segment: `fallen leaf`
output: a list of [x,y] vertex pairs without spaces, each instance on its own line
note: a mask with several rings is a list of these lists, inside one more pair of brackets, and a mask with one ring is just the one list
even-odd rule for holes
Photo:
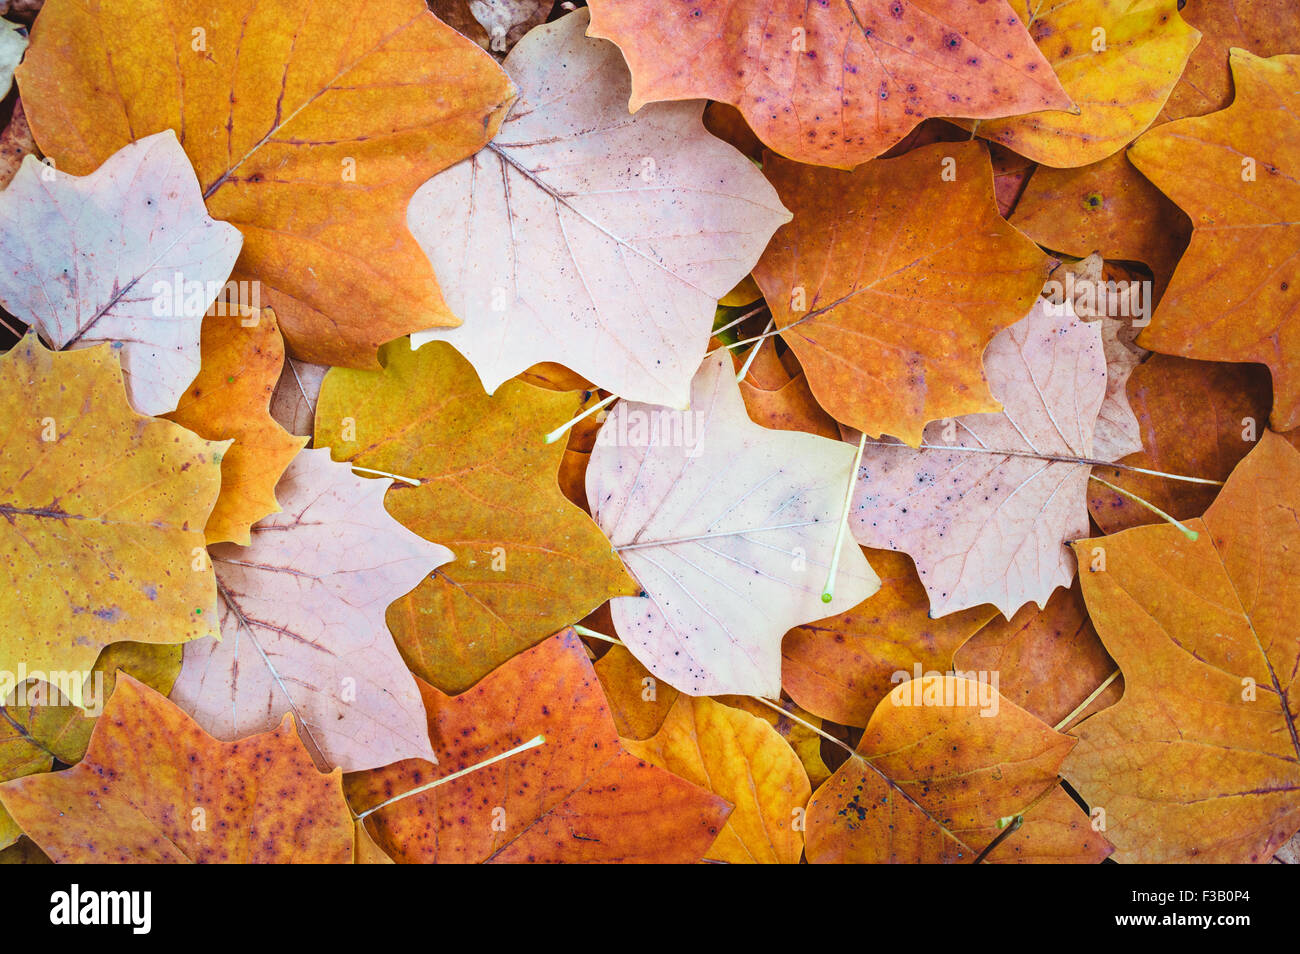
[[853,756],[813,796],[807,811],[807,856],[809,863],[972,863],[1003,831],[999,822],[1022,814],[1024,823],[987,855],[990,862],[1100,862],[1109,852],[1109,845],[1089,827],[1088,819],[1057,785],[1057,769],[1075,741],[1054,731],[983,684],[951,676],[932,675],[896,686],[874,713]]
[[698,861],[720,832],[731,809],[724,800],[630,754],[621,745],[595,675],[579,638],[568,630],[511,659],[467,692],[452,697],[421,684],[438,765],[413,760],[346,779],[349,803],[363,812],[394,796],[459,772],[543,733],[544,744],[376,811],[367,821],[377,843],[398,862],[633,862],[682,863]]
[[1075,167],[1097,162],[1120,151],[1152,124],[1167,100],[1199,40],[1201,34],[1179,17],[1180,0],[1064,0],[1050,5],[1028,0],[1012,0],[1013,6],[1079,111],[1075,113],[1056,111],[981,122],[974,126],[979,135],[1001,144],[1034,161],[1053,167]]
[[812,168],[770,156],[764,166],[783,201],[794,210],[794,221],[779,230],[754,271],[780,331],[805,370],[816,400],[838,421],[875,436],[889,434],[916,445],[926,421],[998,408],[981,371],[980,356],[994,334],[1022,318],[1031,308],[1046,278],[1048,260],[1032,243],[1001,219],[994,199],[988,153],[980,143],[943,143],[924,147],[899,158],[872,162],[852,172]]
[[[105,645],[120,640],[154,643],[180,643],[213,633],[216,626],[216,595],[212,571],[203,559],[203,526],[218,494],[222,445],[203,440],[175,424],[143,417],[128,407],[120,367],[110,348],[102,347],[60,353],[47,351],[31,332],[0,360],[0,417],[11,426],[0,457],[0,552],[9,575],[0,589],[0,671],[87,671]],[[82,705],[80,681],[71,680],[69,698],[74,705]]]
[[36,148],[20,100],[15,100],[13,112],[8,123],[0,132],[0,189],[6,188],[17,173],[25,156],[36,154]]
[[87,176],[70,176],[29,156],[0,198],[0,256],[8,261],[0,270],[0,305],[35,329],[56,349],[82,348],[110,342],[120,353],[129,399],[142,414],[157,415],[171,411],[200,367],[199,345],[201,318],[223,286],[240,250],[240,231],[207,216],[190,163],[173,134],[166,131],[126,146]]
[[0,18],[0,98],[4,98],[11,89],[14,70],[22,58],[28,44],[26,29],[20,25]]
[[[1055,590],[1044,608],[1025,606],[1010,620],[994,618],[957,649],[951,661],[955,671],[999,673],[998,692],[1047,724],[1066,732],[1069,726],[1061,724],[1117,669],[1090,622],[1077,581],[1068,589]],[[1117,701],[1124,690],[1122,677],[1115,680],[1081,712],[1071,719],[1069,725]]]
[[284,509],[252,526],[252,545],[218,544],[210,549],[220,600],[221,638],[196,641],[186,647],[183,668],[170,697],[218,739],[235,739],[274,727],[287,711],[295,715],[306,745],[327,764],[355,772],[407,758],[431,756],[418,692],[383,621],[387,606],[452,557],[452,552],[405,529],[384,510],[383,497],[391,481],[360,478],[329,459],[328,449],[300,451],[275,489]]
[[[1265,429],[1272,394],[1267,371],[1259,365],[1198,361],[1157,354],[1134,370],[1127,392],[1139,422],[1143,450],[1121,459],[1126,468],[1132,467],[1223,482]],[[1176,480],[1127,469],[1097,467],[1095,472],[1103,479],[1139,496],[1180,521],[1201,515],[1209,508],[1219,489],[1214,485]],[[1162,519],[1147,508],[1097,483],[1089,488],[1089,512],[1103,531],[1112,534],[1128,528],[1158,522]],[[1293,432],[1292,440],[1300,439],[1300,432]]]
[[1147,180],[1122,152],[1090,165],[1069,169],[1055,169],[1040,165],[1033,173],[1010,220],[1013,225],[1042,246],[1079,259],[1099,251],[1104,259],[1134,261],[1150,266],[1154,280],[1152,288],[1143,290],[1143,304],[1151,310],[1163,293],[1190,238],[1191,224],[1186,215]]
[[804,433],[765,430],[747,418],[729,358],[721,354],[705,361],[693,383],[689,412],[619,401],[605,421],[587,471],[587,490],[595,518],[643,589],[644,596],[612,599],[611,610],[617,632],[632,652],[656,677],[691,695],[734,694],[777,698],[780,691],[780,639],[791,626],[854,606],[877,590],[880,583],[858,548],[845,538],[833,602],[820,600],[853,467],[851,447]]
[[1232,98],[1232,79],[1229,64],[1231,48],[1240,47],[1262,57],[1294,52],[1300,31],[1300,6],[1281,0],[1183,0],[1180,4],[1180,16],[1201,32],[1202,37],[1160,115],[1161,123],[1206,114],[1228,106]]
[[422,678],[451,693],[467,689],[499,665],[614,596],[637,592],[606,538],[588,516],[561,495],[556,476],[565,445],[544,443],[544,435],[573,415],[579,396],[510,381],[491,397],[485,394],[468,362],[445,343],[433,343],[415,352],[400,341],[383,349],[383,372],[335,369],[326,376],[317,408],[315,446],[330,446],[336,459],[399,477],[385,502],[400,523],[451,548],[457,559],[390,608],[387,619],[406,663]]
[[[1094,253],[1075,264],[1057,266],[1044,289],[1044,296],[1057,305],[1065,300],[1067,288],[1073,293],[1070,299],[1076,315],[1086,321],[1096,321],[1100,329],[1107,370],[1106,393],[1099,411],[1093,434],[1093,458],[1112,461],[1142,450],[1140,425],[1128,400],[1126,388],[1132,372],[1149,353],[1132,343],[1141,325],[1139,310],[1133,300],[1140,287],[1135,284],[1121,285],[1103,275],[1103,261],[1100,254]],[[1122,313],[1124,318],[1110,317]]]
[[[55,759],[70,765],[82,759],[103,705],[114,689],[117,670],[121,668],[163,694],[169,692],[181,667],[181,646],[118,642],[105,646],[89,675],[78,671],[40,674],[15,685],[11,693],[0,687],[0,781],[52,770]],[[6,811],[0,806],[0,846],[12,843],[21,832]],[[82,699],[91,715],[68,703],[70,679],[82,683]],[[6,687],[18,679],[13,673],[7,673]]]
[[36,140],[61,170],[84,175],[130,141],[172,128],[190,157],[211,215],[239,227],[245,243],[233,277],[275,311],[294,356],[315,363],[374,367],[377,345],[415,329],[456,323],[436,286],[431,267],[404,226],[407,203],[420,183],[479,149],[493,134],[513,96],[513,86],[491,57],[431,15],[421,0],[350,0],[325,6],[306,0],[141,0],[128,4],[86,4],[79,0],[46,0],[17,79]]
[[676,689],[659,681],[622,644],[612,646],[593,666],[601,684],[620,739],[638,741],[648,739],[659,730],[680,694]]
[[213,739],[162,695],[123,673],[94,732],[84,760],[68,770],[0,783],[0,801],[34,842],[57,863],[347,863],[353,859],[353,832],[338,773],[319,774],[286,717],[274,731],[226,744]]
[[1081,576],[1087,608],[1105,646],[1124,673],[1126,690],[1119,702],[1086,720],[1078,728],[1079,745],[1066,761],[1062,772],[1093,810],[1104,811],[1107,837],[1116,845],[1116,860],[1128,862],[1264,862],[1300,828],[1300,745],[1294,684],[1300,660],[1300,640],[1292,623],[1300,574],[1300,532],[1295,517],[1300,504],[1300,453],[1273,433],[1265,433],[1254,451],[1237,467],[1204,518],[1187,521],[1195,541],[1168,525],[1135,528],[1115,535],[1075,543],[1076,552],[1096,569]]
[[961,0],[868,0],[850,5],[758,2],[667,5],[646,0],[593,0],[591,34],[616,42],[633,72],[630,106],[633,113],[652,101],[708,98],[736,106],[760,138],[772,149],[796,161],[850,168],[887,150],[927,116],[991,117],[1070,108],[1070,99],[1005,0],[988,0],[975,8]]
[[750,714],[707,698],[678,697],[658,732],[645,742],[623,740],[623,747],[634,756],[685,779],[733,804],[733,809],[719,835],[705,854],[705,860],[727,863],[798,863],[803,851],[803,813],[811,793],[808,776],[792,748],[770,725]]
[[782,683],[786,692],[802,707],[821,717],[844,725],[865,726],[874,710],[901,678],[911,678],[918,664],[923,672],[948,670],[956,650],[996,614],[992,606],[979,606],[936,619],[929,615],[929,599],[909,556],[887,550],[865,550],[866,557],[881,579],[881,591],[839,615],[793,627],[782,642]]
[[1280,56],[1264,60],[1240,49],[1231,54],[1237,97],[1227,110],[1160,126],[1146,135],[1128,152],[1134,165],[1191,216],[1195,231],[1151,322],[1137,342],[1152,350],[1191,358],[1264,363],[1271,369],[1274,389],[1272,427],[1283,432],[1300,424],[1300,337],[1295,329],[1294,287],[1300,291],[1300,267],[1295,262],[1300,246],[1300,191],[1292,184],[1300,169],[1300,56]]
[[709,134],[701,124],[702,102],[655,106],[629,119],[625,104],[628,81],[623,61],[614,45],[586,37],[587,11],[579,10],[533,31],[511,53],[504,64],[521,89],[520,99],[488,148],[426,183],[412,200],[408,223],[446,286],[449,305],[467,322],[462,328],[414,333],[414,348],[434,339],[450,342],[471,361],[490,394],[507,379],[540,361],[556,360],[603,388],[628,399],[682,406],[704,350],[717,302],[749,272],[776,228],[790,218],[771,187],[747,159]]
[[274,487],[305,440],[291,436],[268,413],[269,403],[284,362],[284,344],[273,312],[269,309],[249,315],[223,314],[220,308],[211,310],[203,320],[200,345],[203,367],[167,418],[210,440],[234,440],[221,461],[221,491],[204,531],[209,544],[228,542],[249,545],[251,524],[279,510]]
[[[838,425],[818,404],[802,371],[795,375],[790,374],[775,355],[774,349],[765,349],[739,386],[747,413],[754,422],[768,429],[801,431],[833,439],[839,438]],[[735,356],[738,369],[743,362],[741,356]],[[761,377],[763,364],[767,370],[766,377]]]
[[329,367],[300,361],[291,357],[287,357],[271,398],[269,409],[272,418],[291,434],[311,439],[314,429],[315,411],[321,385]]
[[1069,585],[1076,570],[1074,557],[1065,544],[1088,534],[1086,492],[1093,450],[1093,431],[1106,391],[1106,369],[1099,326],[1078,320],[1068,303],[1056,307],[1040,299],[1024,319],[998,335],[985,353],[984,362],[992,393],[1005,407],[999,414],[973,414],[928,425],[920,451],[900,444],[875,443],[867,446],[859,472],[850,525],[859,544],[904,551],[913,558],[935,617],[991,602],[1009,619],[1029,600],[1043,607],[1055,588]]
[[[741,710],[766,722],[789,744],[802,764],[811,785],[815,788],[832,775],[821,756],[822,736],[808,727],[822,728],[823,723],[821,719],[803,709],[793,702],[783,698],[768,704],[753,697],[726,695],[717,697],[716,701]],[[771,706],[777,706],[781,711],[777,711]]]

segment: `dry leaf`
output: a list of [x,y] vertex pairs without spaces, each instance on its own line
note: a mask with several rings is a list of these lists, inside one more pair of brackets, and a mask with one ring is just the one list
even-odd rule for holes
[[996,333],[1024,317],[1035,301],[1047,274],[1047,258],[998,215],[987,151],[978,143],[943,143],[924,147],[899,158],[871,162],[852,172],[817,169],[769,156],[764,169],[796,217],[778,232],[754,271],[782,335],[800,361],[816,399],[836,420],[875,436],[888,434],[915,445],[927,420],[997,409],[980,368],[980,355]]
[[398,524],[383,508],[383,496],[391,481],[359,478],[320,449],[299,452],[276,488],[284,510],[254,524],[250,547],[224,543],[210,548],[220,599],[221,639],[201,640],[187,645],[182,669],[171,698],[218,739],[234,739],[274,727],[287,712],[295,715],[306,745],[326,764],[354,772],[406,758],[431,756],[418,693],[384,623],[385,609],[453,555],[444,547],[421,538]]
[[85,759],[68,770],[0,783],[0,801],[41,849],[59,863],[347,863],[353,859],[353,832],[338,773],[318,773],[287,716],[274,731],[229,743],[217,742],[159,693],[123,674],[92,736]]
[[621,745],[594,672],[579,639],[570,631],[554,636],[499,667],[477,686],[455,697],[422,684],[430,732],[440,764],[410,761],[347,779],[347,794],[354,809],[362,812],[412,788],[452,774],[543,734],[544,744],[383,808],[366,819],[377,843],[398,862],[637,862],[680,863],[698,861],[718,834],[731,810],[725,801],[628,753]]
[[513,85],[487,54],[432,16],[421,0],[349,0],[323,5],[310,0],[159,0],[87,4],[77,0],[46,0],[17,79],[36,140],[61,169],[83,175],[127,143],[171,127],[191,158],[210,214],[239,228],[246,240],[233,276],[275,311],[293,355],[309,362],[374,367],[377,345],[417,328],[456,323],[440,295],[429,264],[404,226],[407,202],[419,185],[488,142],[514,95]]
[[626,399],[682,406],[704,351],[717,301],[748,274],[774,230],[790,216],[753,164],[703,129],[701,102],[658,105],[629,118],[625,103],[629,83],[623,61],[614,45],[586,37],[587,13],[582,9],[533,31],[514,49],[504,65],[521,89],[519,101],[488,148],[422,186],[410,206],[409,225],[431,259],[453,310],[466,321],[464,327],[412,335],[415,348],[433,339],[449,341],[471,361],[490,394],[507,379],[540,361],[557,360],[594,383]]
[[1093,457],[1093,432],[1106,390],[1106,369],[1099,326],[1078,321],[1068,303],[1056,307],[1040,299],[1026,318],[999,334],[985,353],[985,366],[993,395],[1005,405],[1002,413],[969,415],[928,425],[921,451],[898,444],[879,443],[866,447],[855,493],[850,527],[861,545],[900,550],[912,556],[929,597],[932,617],[991,602],[1009,619],[1029,600],[1043,607],[1055,588],[1071,584],[1076,562],[1065,544],[1088,534],[1086,494],[1090,465],[1077,461]]
[[[177,644],[213,633],[217,624],[214,576],[203,557],[203,527],[219,491],[221,444],[204,441],[175,424],[143,417],[127,406],[120,366],[107,346],[61,353],[47,351],[31,332],[0,360],[0,417],[11,424],[0,463],[0,547],[9,576],[0,590],[0,672],[90,670],[103,647],[119,640]],[[73,705],[82,705],[80,680],[71,680],[68,692]]]
[[629,108],[635,112],[652,101],[707,98],[735,105],[762,140],[774,150],[797,161],[850,168],[887,150],[927,116],[991,117],[1070,108],[1070,100],[1005,0],[986,0],[974,6],[964,0],[865,0],[851,4],[808,4],[787,0],[747,0],[743,3],[662,4],[648,0],[593,0],[591,33],[617,42],[634,75]]
[[388,621],[407,664],[422,678],[451,693],[465,690],[516,654],[596,608],[609,597],[637,592],[603,534],[587,515],[561,495],[556,476],[564,445],[544,443],[543,436],[569,418],[578,405],[574,392],[555,392],[512,381],[491,397],[485,394],[467,361],[445,343],[433,343],[414,353],[400,341],[384,349],[382,373],[335,369],[326,376],[317,411],[315,444],[358,466],[400,476],[385,500],[391,514],[406,526],[451,548],[457,559],[388,610]]
[[199,344],[202,316],[220,292],[240,251],[240,231],[206,215],[192,167],[172,132],[164,132],[125,146],[95,171],[78,179],[27,157],[9,187],[0,194],[0,255],[8,261],[0,269],[0,306],[36,329],[57,350],[109,343],[119,350],[130,401],[143,415],[171,412],[200,367]]
[[1144,527],[1074,544],[1092,571],[1081,574],[1084,598],[1101,639],[1124,673],[1126,690],[1119,702],[1080,724],[1079,743],[1062,772],[1095,812],[1100,809],[1120,862],[1264,862],[1300,828],[1300,744],[1296,729],[1300,708],[1293,689],[1300,660],[1300,638],[1293,623],[1300,575],[1300,453],[1273,433],[1265,433],[1257,447],[1237,468],[1205,517],[1186,523],[1199,536],[1192,541],[1172,525]]
[[844,539],[833,602],[821,600],[852,467],[852,449],[842,443],[802,433],[766,430],[748,420],[728,357],[719,354],[705,361],[693,383],[689,412],[619,401],[604,423],[587,471],[587,490],[595,518],[643,589],[644,596],[612,599],[611,612],[620,637],[638,659],[658,678],[693,696],[728,693],[776,698],[780,691],[780,639],[791,626],[857,605],[880,585],[858,547]]

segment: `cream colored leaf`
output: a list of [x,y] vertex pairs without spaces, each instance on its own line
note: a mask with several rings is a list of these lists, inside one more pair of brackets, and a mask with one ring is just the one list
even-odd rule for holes
[[792,626],[845,611],[877,591],[880,582],[858,547],[845,535],[833,601],[821,600],[853,461],[853,447],[817,435],[765,429],[749,420],[727,355],[708,358],[693,381],[689,412],[623,401],[616,405],[602,427],[588,467],[586,487],[593,515],[647,595],[615,598],[610,605],[616,629],[631,651],[655,676],[692,695],[739,694],[776,698],[780,692],[781,639]]
[[919,451],[900,444],[869,443],[860,466],[850,525],[859,543],[909,553],[929,596],[932,617],[987,603],[997,606],[1009,620],[1026,601],[1044,606],[1054,589],[1072,583],[1076,560],[1065,544],[1088,534],[1086,490],[1090,466],[1076,460],[1093,457],[1094,430],[1106,390],[1107,373],[1099,325],[1080,321],[1067,303],[1056,307],[1040,299],[1027,317],[998,334],[985,352],[985,371],[993,395],[1005,406],[1003,412],[967,415],[927,425]]
[[199,342],[202,317],[227,280],[243,241],[237,228],[208,217],[195,173],[171,130],[136,141],[113,155],[96,171],[84,177],[69,176],[28,156],[0,200],[0,306],[35,328],[48,343],[60,350],[110,343],[119,350],[130,403],[142,414],[157,415],[172,411],[200,367]]
[[432,261],[451,308],[465,322],[461,328],[424,331],[411,335],[413,348],[432,340],[447,340],[471,361],[489,394],[510,377],[541,361],[558,361],[603,388],[631,400],[682,406],[708,339],[717,301],[747,275],[775,230],[790,218],[772,187],[743,155],[704,130],[701,101],[654,104],[628,115],[630,80],[617,46],[584,36],[589,14],[583,9],[529,32],[503,64],[522,92],[496,138],[484,150],[427,182],[411,201],[407,223]]
[[357,478],[346,465],[331,462],[328,449],[300,451],[275,490],[283,509],[252,526],[252,545],[219,544],[210,548],[216,574],[222,638],[191,643],[170,698],[217,738],[230,741],[275,727],[286,712],[294,713],[309,748],[327,764],[355,772],[414,757],[436,762],[427,735],[427,720],[414,679],[403,663],[384,620],[387,606],[452,557],[450,551],[405,529],[383,510],[383,495],[392,481]]

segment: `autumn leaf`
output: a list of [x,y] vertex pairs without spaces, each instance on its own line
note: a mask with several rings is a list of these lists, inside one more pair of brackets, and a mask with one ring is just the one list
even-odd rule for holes
[[1294,691],[1300,648],[1293,620],[1300,572],[1300,533],[1295,516],[1300,503],[1300,453],[1268,431],[1232,475],[1204,517],[1186,522],[1198,536],[1194,541],[1170,525],[1143,527],[1073,545],[1093,571],[1080,574],[1088,610],[1106,647],[1124,673],[1126,691],[1118,703],[1084,721],[1076,731],[1080,741],[1062,772],[1093,810],[1104,811],[1107,837],[1117,846],[1116,860],[1138,862],[1263,862],[1300,828],[1300,744],[1296,729],[1300,706]]
[[[1009,222],[1045,248],[1081,259],[1097,251],[1106,259],[1141,262],[1151,268],[1154,285],[1141,304],[1151,309],[1163,293],[1190,238],[1191,224],[1184,213],[1139,173],[1122,151],[1099,162],[1073,169],[1054,169],[1040,166],[1033,172]],[[1139,317],[1144,321],[1150,318],[1150,311]]]
[[607,540],[590,518],[560,494],[556,474],[564,447],[542,439],[577,409],[576,395],[510,381],[489,398],[468,363],[446,343],[433,343],[414,352],[401,341],[384,349],[381,373],[335,369],[326,376],[317,409],[315,444],[359,467],[400,476],[385,500],[390,513],[404,525],[451,548],[457,559],[389,609],[388,621],[405,660],[419,676],[447,691],[464,691],[513,656],[594,609],[610,597],[636,592]]
[[933,617],[991,602],[1009,619],[1029,600],[1043,607],[1055,588],[1069,585],[1077,568],[1066,543],[1087,535],[1086,489],[1093,449],[1093,432],[1106,390],[1106,369],[1099,326],[1078,321],[1068,303],[1054,307],[1041,299],[1024,319],[998,335],[984,355],[991,391],[1005,405],[1001,413],[969,415],[928,425],[921,450],[882,442],[867,446],[859,471],[850,525],[861,545],[904,551],[912,557],[929,597]]
[[852,469],[853,450],[842,443],[802,433],[765,430],[747,419],[729,358],[718,355],[705,361],[693,383],[689,412],[619,401],[604,423],[587,471],[587,490],[595,518],[641,586],[645,595],[612,599],[611,610],[618,634],[636,657],[657,677],[692,696],[728,693],[776,698],[780,691],[780,639],[791,626],[857,605],[880,586],[858,547],[847,540],[841,545],[837,587],[830,603],[821,601]]
[[294,714],[306,745],[326,764],[354,772],[406,758],[431,756],[419,695],[383,621],[385,609],[453,555],[401,526],[383,508],[383,497],[391,481],[355,477],[347,467],[332,462],[326,449],[300,451],[276,488],[284,510],[254,524],[250,547],[224,543],[210,549],[220,600],[221,639],[200,640],[187,646],[182,670],[171,699],[218,739],[235,739],[274,727],[285,713]]
[[[1057,768],[1075,743],[1000,696],[992,685],[949,675],[929,675],[897,685],[876,709],[853,756],[813,796],[807,811],[807,857],[810,863],[972,863],[986,850],[989,862],[1100,862],[1110,851],[1104,839],[1090,829],[1087,817],[1058,785]],[[988,852],[1010,818],[1024,817],[1020,826]]]
[[997,214],[987,150],[978,143],[943,143],[921,148],[900,158],[872,162],[852,172],[817,169],[769,156],[764,168],[784,202],[794,210],[794,220],[779,231],[753,271],[780,331],[805,370],[814,396],[836,420],[876,437],[886,433],[916,445],[926,421],[999,408],[985,383],[979,357],[995,333],[1021,319],[1033,305],[1047,274],[1048,259]]
[[[0,590],[0,671],[90,670],[103,647],[118,640],[175,644],[213,633],[216,625],[214,576],[203,559],[203,527],[218,493],[221,444],[205,441],[176,425],[140,416],[128,407],[120,367],[107,346],[61,353],[47,351],[30,332],[16,348],[0,358],[0,416],[12,426],[0,457],[0,548],[9,575]],[[80,682],[72,680],[69,697],[74,705],[82,705]]]
[[206,215],[193,169],[173,134],[165,131],[126,146],[85,177],[70,176],[27,157],[9,187],[0,193],[0,269],[0,306],[35,328],[48,343],[58,350],[110,343],[121,352],[122,370],[131,402],[142,414],[155,415],[171,411],[200,366],[199,345],[201,318],[225,282],[242,244],[238,230]]
[[413,347],[435,339],[448,341],[470,360],[490,394],[510,377],[541,361],[558,361],[601,387],[630,400],[682,406],[704,351],[717,301],[748,274],[775,229],[790,218],[772,188],[746,158],[708,134],[701,122],[703,103],[659,104],[628,118],[626,66],[614,45],[584,36],[588,13],[581,9],[533,31],[512,51],[504,66],[521,89],[520,99],[488,148],[423,185],[412,202],[408,221],[444,285],[450,306],[467,323],[459,329],[413,334]]
[[[438,765],[413,760],[346,779],[349,803],[362,814],[389,799],[442,777],[449,781],[375,811],[366,821],[377,843],[398,862],[692,862],[700,859],[719,833],[731,809],[724,800],[629,753],[621,746],[598,682],[579,639],[568,630],[515,657],[465,693],[450,697],[425,684],[421,686]],[[447,777],[540,735],[546,737],[543,744],[454,780]]]
[[1237,97],[1226,110],[1161,126],[1146,135],[1128,152],[1133,163],[1193,219],[1193,237],[1150,324],[1137,341],[1150,350],[1206,360],[1251,361],[1267,364],[1272,374],[1275,400],[1270,420],[1275,430],[1286,431],[1300,424],[1300,339],[1297,335],[1293,287],[1300,289],[1300,271],[1295,260],[1300,247],[1300,191],[1293,183],[1300,169],[1300,56],[1279,56],[1265,60],[1235,49],[1231,57]]
[[897,684],[897,672],[912,678],[916,664],[924,671],[947,671],[956,650],[996,614],[992,606],[980,606],[934,619],[930,614],[930,600],[907,554],[868,549],[864,554],[882,582],[880,591],[843,613],[793,627],[782,642],[782,683],[786,692],[807,711],[843,725],[865,726],[878,705]]
[[472,39],[482,47],[493,52],[504,53],[514,45],[532,28],[546,21],[553,5],[552,0],[431,0],[429,5],[433,12],[459,32]]
[[204,317],[201,334],[202,368],[167,418],[210,440],[234,439],[221,461],[222,488],[204,533],[209,544],[228,542],[249,545],[251,524],[280,509],[274,494],[275,485],[305,440],[294,438],[269,416],[267,408],[284,362],[284,344],[273,312],[269,309],[246,315],[224,314],[219,307]]
[[[761,349],[747,375],[740,383],[740,391],[749,417],[756,423],[769,429],[802,431],[833,439],[840,437],[837,424],[818,404],[802,371],[793,376],[775,355],[775,349]],[[743,364],[737,355],[737,365]]]
[[791,746],[770,726],[757,717],[707,698],[678,697],[658,732],[645,742],[623,740],[623,747],[634,756],[669,771],[730,802],[734,808],[719,834],[704,859],[727,863],[776,863],[797,864],[803,852],[802,816],[811,793],[808,776]]
[[1232,78],[1229,64],[1231,49],[1237,46],[1263,57],[1293,52],[1300,36],[1300,5],[1272,0],[1185,0],[1179,4],[1181,18],[1200,31],[1202,37],[1160,115],[1160,121],[1167,122],[1213,112],[1228,106],[1232,98]]
[[0,783],[0,801],[30,838],[57,863],[346,863],[352,860],[353,832],[338,773],[319,774],[286,717],[274,731],[229,743],[217,742],[160,694],[123,673],[93,734],[84,760],[68,770]]
[[1102,160],[1122,149],[1151,125],[1168,99],[1201,35],[1179,16],[1180,0],[1066,0],[1049,5],[1029,0],[1012,0],[1012,5],[1078,110],[1074,113],[1056,111],[981,122],[974,126],[979,134],[1049,167],[1077,167]]
[[[1049,725],[1065,730],[1085,716],[1116,702],[1123,691],[1122,677],[1106,682],[1118,671],[1089,619],[1078,581],[1068,589],[1057,589],[1043,608],[1025,606],[1011,619],[994,618],[958,648],[952,658],[952,669],[962,672],[999,672],[999,693]],[[1105,685],[1101,693],[1089,701],[1095,691]]]
[[[1196,483],[1148,474],[1131,468],[1196,477],[1206,481],[1224,481],[1252,447],[1264,429],[1270,406],[1271,390],[1267,370],[1258,365],[1197,361],[1156,354],[1135,369],[1127,391],[1139,422],[1143,450],[1120,459],[1125,469],[1098,467],[1095,472],[1107,481],[1147,501],[1176,519],[1184,520],[1201,515],[1209,508],[1218,490],[1214,483]],[[1089,510],[1102,532],[1113,533],[1132,527],[1159,522],[1161,518],[1144,506],[1107,487],[1094,483],[1089,489]],[[1286,436],[1293,444],[1300,440],[1300,432],[1293,432]]]
[[14,70],[20,61],[28,45],[26,29],[7,20],[0,20],[0,98],[6,97],[11,88]]
[[256,283],[261,304],[274,308],[294,356],[316,363],[374,367],[377,345],[417,328],[456,324],[438,290],[429,264],[404,226],[407,202],[420,183],[479,149],[493,134],[514,94],[512,84],[486,53],[433,17],[421,0],[350,0],[325,6],[305,0],[143,0],[128,4],[46,0],[17,79],[36,140],[61,170],[84,175],[129,142],[172,128],[191,159],[210,215],[239,227],[245,242],[233,279]]
[[279,379],[276,384],[269,405],[269,412],[272,418],[289,433],[310,439],[314,430],[315,409],[324,377],[330,367],[300,361],[291,357],[286,357]]
[[[39,673],[47,679],[31,678],[7,691],[9,684],[0,684],[0,782],[51,770],[55,760],[72,765],[82,759],[103,704],[112,693],[119,667],[164,695],[169,692],[181,668],[181,646],[118,642],[105,646],[89,675],[76,671],[68,673]],[[21,831],[5,810],[0,806],[0,846],[11,844]],[[80,708],[69,704],[65,692],[68,678],[83,684],[82,697],[90,716]],[[17,678],[10,672],[3,677],[12,682]],[[56,684],[45,681],[60,676]]]
[[850,168],[887,150],[927,116],[991,117],[1070,108],[1071,101],[1005,0],[991,0],[974,7],[960,0],[872,0],[851,4],[808,5],[791,1],[729,4],[707,0],[690,5],[665,5],[642,0],[593,0],[591,34],[616,42],[632,70],[631,111],[658,100],[713,99],[736,106],[757,135],[773,150],[796,161]]
[[13,112],[7,125],[0,129],[0,189],[7,187],[19,169],[24,158],[36,151],[20,100],[15,102]]

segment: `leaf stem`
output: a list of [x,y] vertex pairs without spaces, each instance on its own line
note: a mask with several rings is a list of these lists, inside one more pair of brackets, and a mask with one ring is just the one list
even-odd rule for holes
[[1116,492],[1142,505],[1177,528],[1191,541],[1196,541],[1199,535],[1197,531],[1192,530],[1173,517],[1143,498],[1090,473],[1089,477]]
[[845,495],[841,518],[837,529],[831,563],[821,596],[822,603],[830,603],[833,599],[833,589],[847,529],[849,513],[867,438],[864,432],[860,438]]
[[551,444],[563,437],[573,426],[617,400],[618,396],[611,394],[567,422],[544,436],[544,443]]
[[418,479],[411,478],[381,470],[377,470],[358,466],[354,464],[350,464],[352,470],[368,474],[385,477],[406,483],[412,486],[421,486],[421,481]]
[[[737,382],[742,382],[748,373],[763,344],[763,340],[759,340],[758,344],[749,352],[736,378]],[[771,329],[775,319],[770,318],[764,331]]]
[[546,741],[544,735],[539,734],[526,742],[481,762],[472,765],[395,796],[355,816],[355,820],[359,822],[375,812],[399,801],[434,788],[541,745]]
[[913,449],[908,445],[889,441],[871,440],[872,446],[901,447],[916,450],[944,450],[958,452],[978,453],[1093,466],[1110,467],[1178,481],[1217,486],[1224,486],[1224,481],[1173,474],[1120,463],[1089,458],[1075,457],[967,446],[932,445],[924,443]]
[[1120,670],[1118,668],[1108,677],[1072,711],[1054,727],[1054,731],[1061,732],[1075,720],[1105,689],[1111,685],[1120,674]]

